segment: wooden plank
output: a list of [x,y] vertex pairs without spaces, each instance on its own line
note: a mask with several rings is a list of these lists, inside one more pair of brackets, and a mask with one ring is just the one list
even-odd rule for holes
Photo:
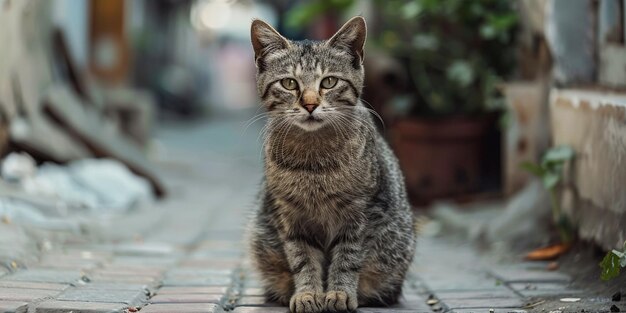
[[148,161],[135,144],[122,137],[112,128],[107,126],[99,114],[90,107],[82,104],[80,100],[67,86],[58,84],[52,87],[46,94],[44,102],[45,112],[61,126],[74,138],[82,143],[97,157],[107,157],[117,159],[126,165],[133,172],[148,179],[151,183],[155,192],[159,196],[164,196],[166,192],[165,186],[157,169]]
[[52,81],[51,67],[48,61],[46,44],[49,40],[49,20],[46,16],[49,11],[50,2],[33,0],[4,2],[0,9],[3,19],[0,21],[1,26],[0,35],[4,38],[3,42],[2,56],[7,58],[0,58],[0,106],[8,125],[10,140],[14,146],[27,152],[39,159],[60,162],[66,162],[74,159],[86,157],[92,155],[80,143],[76,142],[42,115],[41,102],[41,94]]
[[72,138],[45,116],[41,104],[41,89],[40,84],[46,84],[40,80],[42,76],[36,67],[37,62],[25,60],[21,64],[13,82],[17,109],[17,115],[11,120],[10,137],[15,146],[29,153],[38,159],[47,160],[62,163],[76,159],[88,157],[92,155],[84,145]]

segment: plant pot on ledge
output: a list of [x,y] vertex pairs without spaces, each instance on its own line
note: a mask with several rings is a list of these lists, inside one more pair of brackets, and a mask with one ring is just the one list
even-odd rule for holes
[[425,205],[436,199],[447,198],[452,198],[480,191],[484,184],[485,166],[486,161],[493,159],[489,154],[490,135],[492,137],[496,119],[495,113],[478,116],[456,116],[440,118],[408,118],[397,120],[390,129],[390,138],[391,144],[399,160],[405,179],[408,194],[413,205]]

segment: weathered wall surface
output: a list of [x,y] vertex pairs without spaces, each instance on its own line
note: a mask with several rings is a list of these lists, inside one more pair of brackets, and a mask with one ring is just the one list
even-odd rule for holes
[[572,146],[576,152],[576,157],[564,196],[563,205],[579,225],[579,235],[585,239],[593,240],[605,248],[620,248],[626,239],[626,94],[576,90],[552,90],[550,103],[554,145],[564,144]]

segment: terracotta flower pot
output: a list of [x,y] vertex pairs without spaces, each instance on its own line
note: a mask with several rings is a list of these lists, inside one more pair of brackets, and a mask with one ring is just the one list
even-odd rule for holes
[[491,116],[471,117],[465,117],[461,116],[436,119],[404,119],[396,121],[390,130],[391,144],[398,158],[405,177],[406,185],[411,201],[414,205],[424,205],[435,199],[454,197],[478,191],[480,187],[482,170],[486,152],[486,137],[493,125],[495,119]]

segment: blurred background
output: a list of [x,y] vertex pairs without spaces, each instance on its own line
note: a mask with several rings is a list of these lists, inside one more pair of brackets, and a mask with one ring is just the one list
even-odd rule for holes
[[[0,0],[0,158],[3,162],[0,183],[0,215],[13,222],[49,225],[39,213],[52,198],[57,216],[72,216],[73,208],[95,212],[125,212],[143,201],[162,201],[191,186],[179,177],[177,186],[161,171],[187,166],[187,175],[204,167],[212,169],[202,188],[231,190],[259,182],[261,170],[260,135],[264,122],[255,89],[255,70],[248,28],[253,17],[265,20],[290,39],[328,39],[350,16],[363,15],[368,24],[365,64],[366,79],[363,99],[381,115],[378,123],[399,158],[414,210],[439,221],[438,228],[453,229],[472,239],[530,248],[583,240],[603,249],[622,249],[626,236],[626,92],[626,6],[624,0],[483,0],[479,1],[399,0],[248,1],[244,0]],[[252,194],[241,203],[254,201]]]

